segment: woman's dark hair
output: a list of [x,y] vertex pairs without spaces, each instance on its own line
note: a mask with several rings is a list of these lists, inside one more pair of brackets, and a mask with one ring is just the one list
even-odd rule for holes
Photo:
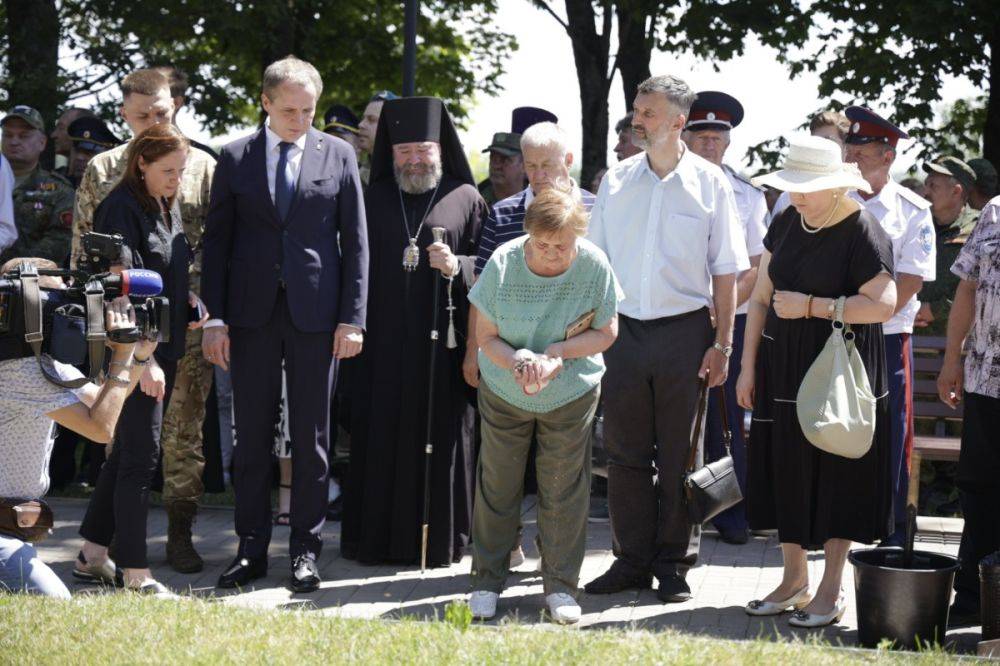
[[160,123],[152,126],[141,133],[132,140],[127,151],[127,164],[121,183],[139,202],[143,209],[150,213],[159,212],[159,204],[147,191],[139,165],[140,157],[147,164],[153,163],[178,150],[189,151],[190,141],[171,123]]

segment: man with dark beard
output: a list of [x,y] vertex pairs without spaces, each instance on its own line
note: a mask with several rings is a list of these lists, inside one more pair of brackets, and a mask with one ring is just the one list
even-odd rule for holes
[[[421,543],[424,449],[427,419],[431,417],[433,450],[431,463],[428,565],[445,566],[460,559],[470,531],[474,460],[473,433],[474,394],[464,383],[462,372],[468,313],[467,291],[471,287],[481,225],[489,210],[476,189],[467,160],[443,102],[435,98],[406,98],[386,101],[378,124],[371,163],[371,178],[365,199],[369,230],[370,274],[366,346],[352,371],[351,464],[343,517],[342,552],[345,557],[365,562],[418,563]],[[434,288],[438,288],[439,339],[432,387],[429,377]],[[434,243],[431,229],[445,228],[444,243]],[[428,390],[434,391],[434,411],[427,414]]]

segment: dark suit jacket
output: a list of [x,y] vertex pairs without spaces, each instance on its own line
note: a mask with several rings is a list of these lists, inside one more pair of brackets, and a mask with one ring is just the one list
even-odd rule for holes
[[282,222],[269,193],[265,156],[266,137],[263,129],[223,147],[214,176],[203,241],[202,298],[212,318],[222,319],[229,325],[249,328],[264,326],[273,311],[283,267],[287,286],[287,300],[294,325],[303,332],[330,332],[341,322],[365,328],[368,264],[368,245],[362,190],[355,153],[348,143],[310,128],[301,160],[296,193],[286,220]]

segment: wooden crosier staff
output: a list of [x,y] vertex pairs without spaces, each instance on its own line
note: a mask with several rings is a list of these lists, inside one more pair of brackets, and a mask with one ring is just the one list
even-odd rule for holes
[[[439,312],[441,280],[441,271],[434,270],[434,279],[432,327],[430,333],[430,361],[426,437],[423,496],[421,559],[420,569],[423,573],[426,568],[429,528],[430,496],[431,464],[433,451],[432,432],[434,408],[434,398],[436,359],[439,335]],[[444,243],[445,229],[441,227],[433,227],[432,232],[435,243]]]

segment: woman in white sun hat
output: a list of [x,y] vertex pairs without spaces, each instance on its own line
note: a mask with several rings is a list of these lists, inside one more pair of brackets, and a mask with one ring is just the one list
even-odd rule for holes
[[[840,582],[851,542],[873,543],[891,531],[891,499],[886,362],[881,324],[891,318],[895,305],[891,241],[874,218],[845,194],[851,189],[871,190],[854,165],[843,163],[840,146],[826,138],[800,135],[792,138],[782,170],[753,179],[754,185],[767,185],[789,193],[792,205],[774,219],[765,238],[757,283],[750,302],[737,395],[741,406],[754,410],[748,450],[747,510],[751,530],[777,529],[784,560],[782,584],[762,598],[746,604],[750,615],[776,615],[795,607],[789,624],[802,627],[823,626],[839,620],[846,609]],[[876,426],[871,450],[859,459],[841,457],[816,449],[804,436],[796,413],[796,398],[802,379],[830,336],[835,301],[845,296],[844,322],[850,324],[876,400]],[[825,567],[821,582],[810,596],[806,551],[824,549]]]

